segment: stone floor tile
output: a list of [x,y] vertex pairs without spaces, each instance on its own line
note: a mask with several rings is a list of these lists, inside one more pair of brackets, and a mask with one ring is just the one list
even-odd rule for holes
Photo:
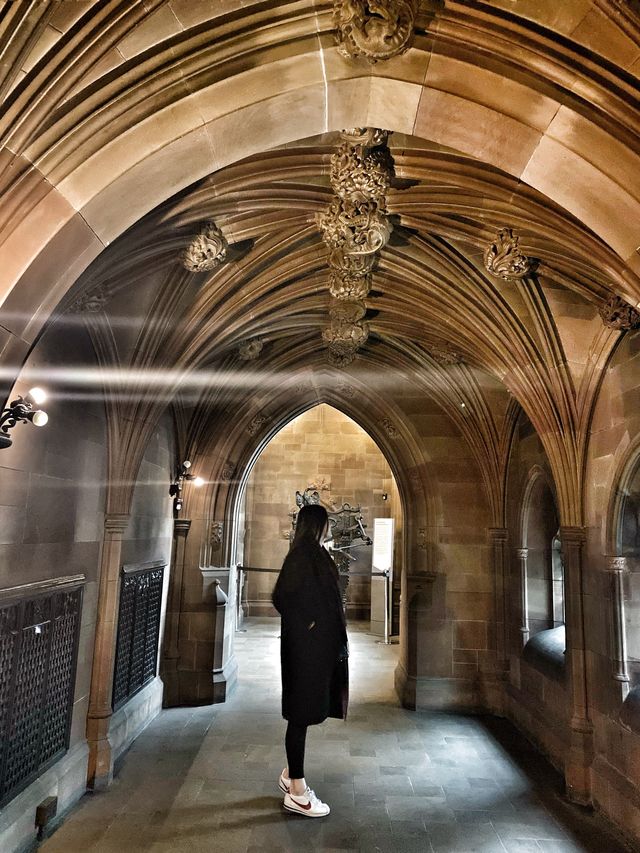
[[361,625],[351,628],[352,701],[348,721],[331,720],[309,730],[306,769],[308,781],[332,808],[330,816],[315,821],[284,811],[276,781],[286,761],[283,746],[285,723],[280,716],[279,675],[278,621],[249,619],[247,632],[236,636],[240,678],[236,692],[226,704],[209,707],[165,710],[152,722],[118,763],[118,775],[109,791],[85,797],[58,830],[41,845],[41,853],[285,853],[357,851],[361,853],[567,853],[622,853],[624,848],[613,838],[603,821],[569,805],[563,797],[560,777],[507,722],[491,718],[432,712],[411,712],[399,707],[392,686],[398,646],[378,646]]

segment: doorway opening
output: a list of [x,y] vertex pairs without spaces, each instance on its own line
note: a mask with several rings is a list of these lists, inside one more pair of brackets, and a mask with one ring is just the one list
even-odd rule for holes
[[[292,420],[273,437],[253,464],[241,496],[237,514],[236,562],[250,569],[245,574],[240,603],[243,618],[248,625],[252,618],[272,618],[278,616],[270,601],[277,574],[288,551],[294,515],[297,509],[296,494],[315,493],[328,510],[339,511],[345,504],[359,509],[367,535],[373,536],[375,518],[392,518],[394,522],[394,594],[391,600],[397,602],[401,575],[403,522],[401,501],[391,469],[382,452],[366,431],[341,411],[323,403],[315,406]],[[362,630],[371,618],[373,547],[358,540],[350,551],[348,584],[346,592],[346,611],[348,622]],[[397,629],[397,606],[391,629]]]

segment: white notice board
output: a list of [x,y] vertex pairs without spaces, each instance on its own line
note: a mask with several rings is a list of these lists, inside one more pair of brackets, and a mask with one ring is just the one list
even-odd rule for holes
[[373,572],[392,571],[393,561],[394,533],[394,518],[374,518],[373,546],[372,567]]

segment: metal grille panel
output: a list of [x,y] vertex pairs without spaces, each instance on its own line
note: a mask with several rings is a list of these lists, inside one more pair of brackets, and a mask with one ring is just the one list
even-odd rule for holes
[[155,566],[150,569],[142,568],[136,571],[124,573],[121,586],[118,630],[114,679],[113,698],[112,702],[114,710],[120,707],[155,677],[158,648],[164,567]]
[[58,591],[11,603],[0,608],[0,806],[7,802],[42,772],[68,748],[81,613],[82,589]]

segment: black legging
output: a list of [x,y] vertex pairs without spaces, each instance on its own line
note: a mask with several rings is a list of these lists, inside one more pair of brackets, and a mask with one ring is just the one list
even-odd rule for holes
[[288,764],[289,778],[296,779],[300,779],[304,778],[304,766],[305,746],[307,730],[307,726],[297,724],[289,720],[285,736],[285,746]]

